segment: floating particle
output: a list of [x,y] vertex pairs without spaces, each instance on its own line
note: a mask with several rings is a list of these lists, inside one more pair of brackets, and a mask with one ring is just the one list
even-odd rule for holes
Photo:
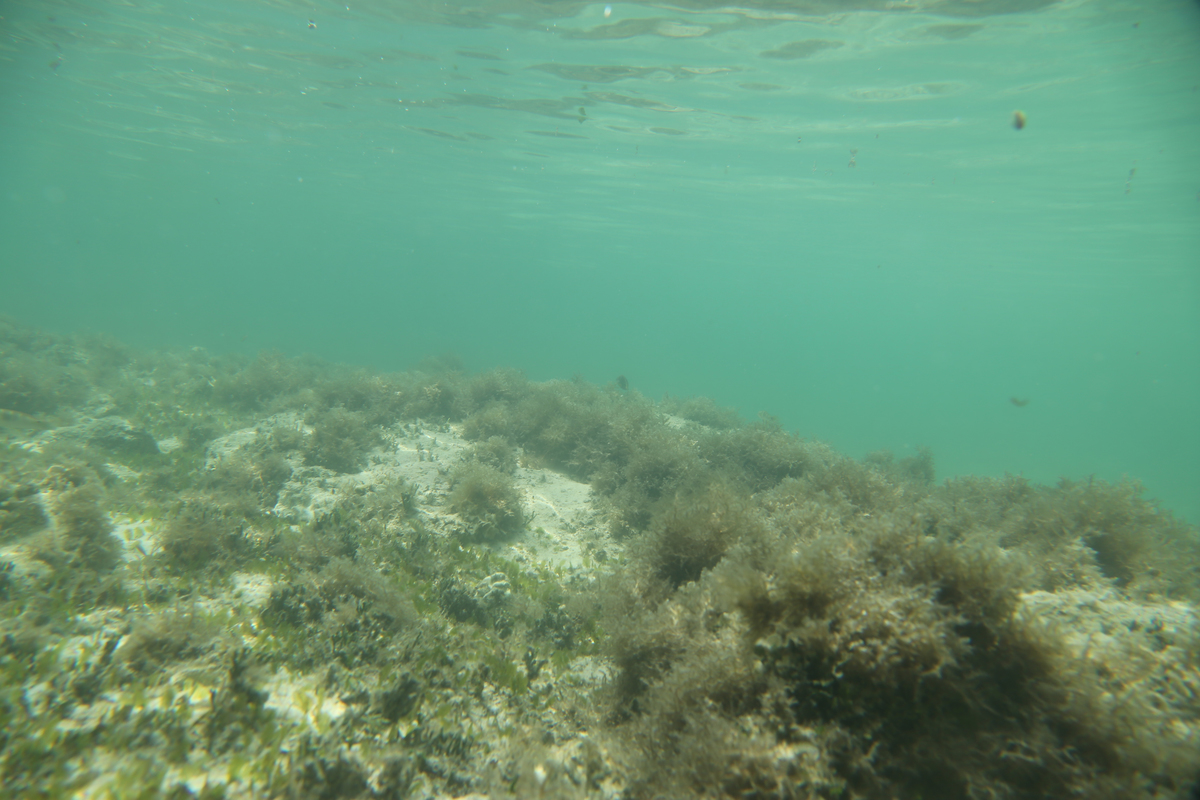
[[1026,114],[1020,110],[1013,111],[1012,120],[1012,124],[1015,130],[1021,130],[1026,126],[1027,120]]

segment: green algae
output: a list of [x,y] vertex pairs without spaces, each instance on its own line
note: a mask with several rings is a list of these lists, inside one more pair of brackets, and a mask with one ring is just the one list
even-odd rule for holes
[[[1196,778],[1200,682],[1200,543],[1196,531],[1142,497],[1136,482],[1066,481],[1048,488],[1016,478],[935,480],[932,454],[899,460],[882,451],[859,462],[787,433],[769,416],[747,424],[705,399],[654,403],[635,393],[573,380],[534,384],[510,369],[469,376],[452,357],[388,376],[269,352],[255,359],[135,352],[102,340],[51,336],[3,322],[0,349],[11,386],[0,407],[47,422],[7,426],[0,468],[0,779],[15,796],[176,797],[509,797],[1186,797]],[[555,507],[556,525],[532,522],[548,469],[590,483],[593,493],[585,532]],[[107,436],[87,436],[91,396],[109,397]]]

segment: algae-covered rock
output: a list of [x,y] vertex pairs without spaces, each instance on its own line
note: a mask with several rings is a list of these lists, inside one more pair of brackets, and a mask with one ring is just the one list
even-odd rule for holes
[[73,384],[46,430],[31,418],[0,454],[0,779],[11,796],[159,797],[534,798],[541,800],[998,798],[1192,799],[1200,760],[1200,536],[1141,496],[1136,482],[1068,481],[1045,487],[1020,478],[935,480],[932,453],[899,459],[880,450],[859,461],[788,433],[768,415],[749,425],[707,400],[653,402],[618,384],[598,388],[581,379],[534,383],[510,369],[469,377],[450,359],[392,376],[273,353],[261,357],[115,352],[83,340],[15,332],[0,322],[0,343],[34,388]]

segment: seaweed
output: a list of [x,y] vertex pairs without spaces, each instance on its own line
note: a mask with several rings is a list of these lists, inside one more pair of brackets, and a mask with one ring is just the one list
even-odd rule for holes
[[1114,484],[1098,480],[1077,481],[1063,480],[1053,487],[1038,487],[1023,479],[1010,476],[1003,479],[961,478],[948,482],[945,491],[928,496],[922,503],[929,530],[956,537],[983,536],[1001,546],[1027,554],[1034,586],[1047,591],[1112,584],[1134,597],[1162,596],[1200,601],[1200,577],[1192,567],[1200,557],[1200,540],[1193,529],[1142,497],[1143,489],[1136,481],[1124,480]]
[[[643,758],[662,769],[646,770],[633,796],[701,794],[706,786],[756,786],[769,778],[752,754],[801,741],[831,767],[821,780],[866,796],[967,796],[969,786],[981,791],[1059,796],[1080,790],[1102,774],[1131,790],[1150,763],[1145,749],[1098,716],[1099,687],[1081,675],[1062,672],[1066,656],[1053,638],[1013,615],[1019,578],[971,549],[923,540],[903,525],[877,528],[872,546],[862,550],[830,539],[802,544],[781,540],[765,561],[746,548],[743,563],[729,555],[707,578],[684,587],[644,619],[636,632],[613,640],[624,675],[618,683],[624,719]],[[1012,762],[1007,741],[1030,742],[1040,752],[1076,752],[1072,761]],[[761,720],[760,734],[747,735],[736,722],[748,714]],[[801,759],[792,765],[807,783],[813,778]]]
[[177,506],[164,525],[159,543],[158,560],[172,570],[181,574],[205,571],[216,572],[227,568],[232,560],[244,555],[250,550],[250,544],[244,535],[244,521],[238,516],[229,514],[224,508],[204,498],[189,498]]
[[207,652],[211,643],[219,634],[219,625],[215,620],[199,611],[194,600],[187,610],[179,607],[145,616],[137,620],[116,651],[116,658],[138,673],[148,674],[157,672],[174,661],[197,658]]
[[[42,334],[0,322],[0,360],[30,412],[9,409],[0,420],[27,445],[5,449],[0,494],[0,780],[18,795],[387,797],[486,794],[496,797],[858,797],[1186,797],[1195,785],[1200,684],[1200,536],[1142,495],[1136,482],[955,478],[939,484],[927,449],[903,459],[879,450],[858,461],[788,433],[769,415],[748,424],[705,398],[651,402],[630,388],[571,380],[532,383],[514,369],[468,376],[454,359],[431,360],[412,372],[389,375],[273,353],[250,359],[199,352],[135,354],[102,340]],[[553,469],[592,484],[592,506],[568,511],[535,484],[522,496],[531,469]],[[417,428],[444,436],[434,464],[406,450],[400,432]],[[547,546],[571,558],[561,565],[539,561]],[[447,453],[464,458],[448,471],[439,462]]]
[[45,528],[49,523],[38,500],[39,489],[31,483],[10,484],[6,482],[0,484],[0,542],[21,538],[31,533]]
[[668,395],[663,400],[660,406],[664,412],[715,430],[730,430],[742,427],[743,423],[736,409],[718,406],[711,398],[697,397],[684,399],[674,398]]
[[204,747],[211,754],[221,754],[254,742],[256,730],[265,726],[274,713],[264,705],[270,695],[256,686],[255,664],[253,655],[245,648],[230,650],[227,669],[221,687],[212,693],[210,709],[204,721]]
[[447,504],[449,509],[458,515],[467,526],[466,535],[469,540],[491,542],[513,535],[525,525],[525,516],[520,495],[510,476],[491,466],[476,462],[468,462],[457,467],[451,474],[452,489]]
[[349,669],[375,661],[383,651],[383,642],[419,625],[419,616],[410,599],[395,579],[384,575],[370,566],[343,556],[334,556],[324,562],[318,570],[306,569],[285,582],[276,584],[262,613],[263,620],[274,627],[284,626],[296,632],[299,638],[287,655],[287,660],[299,667],[309,669],[331,658]]
[[23,347],[0,337],[0,409],[25,415],[48,414],[81,401],[87,397],[87,376],[69,347],[49,342],[39,342]]
[[314,428],[304,445],[304,464],[324,467],[336,472],[357,472],[362,468],[367,452],[381,442],[381,436],[377,426],[371,424],[364,414],[338,407],[307,415],[305,422]]
[[814,460],[805,443],[785,432],[776,419],[764,414],[754,424],[725,431],[712,431],[700,439],[700,455],[749,491],[756,492],[770,489],[786,478],[800,478],[815,467]]
[[102,574],[111,571],[120,561],[121,543],[112,535],[113,529],[110,519],[100,506],[101,493],[95,480],[81,485],[73,485],[53,493],[50,499],[53,526],[51,535],[43,540],[43,545],[38,552],[38,557],[60,571],[81,571],[87,574]]
[[761,538],[765,530],[752,503],[742,494],[732,491],[725,484],[714,483],[700,493],[676,496],[659,510],[646,533],[632,544],[629,551],[634,566],[630,573],[637,574],[644,569],[646,576],[641,593],[648,598],[661,591],[672,592],[687,583],[699,580],[704,572],[713,568],[738,544]]
[[470,460],[486,465],[506,474],[513,474],[518,466],[517,451],[503,436],[491,436],[475,445],[467,455]]
[[936,475],[932,451],[925,447],[918,447],[916,455],[896,461],[893,453],[889,450],[880,450],[870,453],[863,459],[864,463],[875,467],[896,481],[904,481],[926,486],[934,484]]
[[404,672],[398,676],[385,688],[381,688],[371,700],[371,708],[388,722],[393,723],[410,716],[419,708],[423,695],[423,683],[410,673]]
[[217,402],[246,410],[265,410],[286,395],[296,394],[315,383],[323,370],[323,364],[315,359],[289,359],[280,351],[264,351],[248,364],[233,364],[234,370],[232,374],[220,375],[214,379],[213,396]]

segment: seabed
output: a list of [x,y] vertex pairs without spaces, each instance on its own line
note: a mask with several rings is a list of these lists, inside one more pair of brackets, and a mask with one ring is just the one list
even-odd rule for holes
[[0,780],[8,797],[327,798],[1189,798],[1200,774],[1200,533],[1143,497],[1136,482],[1066,481],[1043,487],[1017,477],[936,479],[932,453],[901,460],[883,451],[858,461],[786,432],[769,416],[748,423],[706,399],[649,401],[621,380],[601,387],[579,380],[536,383],[509,369],[468,376],[450,359],[430,360],[409,373],[383,374],[269,352],[254,358],[187,352],[137,352],[103,337],[55,336],[0,319]]

